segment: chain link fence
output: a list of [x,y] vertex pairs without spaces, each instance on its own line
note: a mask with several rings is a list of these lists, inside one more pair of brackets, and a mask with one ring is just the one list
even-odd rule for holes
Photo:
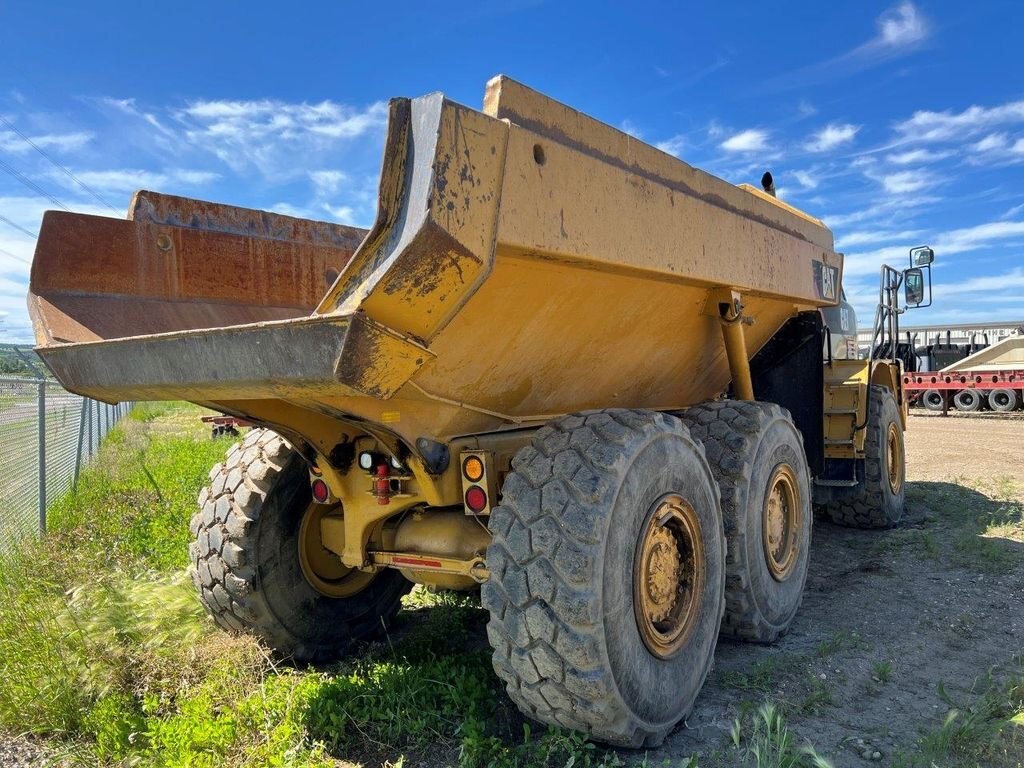
[[31,350],[0,344],[0,371],[10,372],[0,375],[0,479],[0,550],[5,543],[46,532],[47,505],[76,485],[81,467],[98,451],[102,440],[110,430],[129,410],[130,404],[109,405],[70,393],[44,374],[45,369]]

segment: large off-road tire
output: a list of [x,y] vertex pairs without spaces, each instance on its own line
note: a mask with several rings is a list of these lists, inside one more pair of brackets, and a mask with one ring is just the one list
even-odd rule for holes
[[1016,390],[1008,388],[997,388],[989,391],[988,396],[989,405],[992,410],[998,412],[1010,412],[1016,409],[1019,400]]
[[491,578],[482,587],[483,603],[490,613],[488,635],[493,648],[493,665],[513,701],[529,718],[582,731],[605,743],[632,746],[656,746],[690,710],[711,666],[724,604],[724,545],[717,488],[701,447],[674,416],[648,411],[606,410],[559,417],[536,433],[532,443],[518,451],[504,484],[502,501],[489,518],[493,539],[486,556]]
[[812,516],[810,475],[801,436],[787,411],[775,404],[728,400],[692,406],[681,416],[691,435],[701,441],[720,490],[727,549],[726,572],[726,608],[721,630],[725,636],[757,642],[772,642],[788,629],[801,603],[808,569]]
[[889,388],[878,385],[870,385],[869,419],[865,439],[864,479],[850,494],[827,504],[825,510],[829,518],[837,524],[866,529],[888,528],[897,524],[903,516],[905,499],[905,457],[903,427],[895,397]]
[[[312,504],[308,470],[298,453],[282,438],[269,430],[252,429],[210,473],[210,482],[199,494],[200,509],[190,523],[194,539],[190,547],[192,576],[201,601],[218,625],[229,631],[246,631],[256,636],[281,655],[302,663],[323,661],[343,655],[353,643],[378,636],[399,608],[399,600],[412,585],[396,571],[386,570],[374,576],[346,569],[336,559],[332,562],[325,551],[314,554],[334,578],[315,588],[305,574],[310,569],[300,561],[300,530],[306,514],[317,515],[323,508]],[[328,596],[332,592],[346,597]]]

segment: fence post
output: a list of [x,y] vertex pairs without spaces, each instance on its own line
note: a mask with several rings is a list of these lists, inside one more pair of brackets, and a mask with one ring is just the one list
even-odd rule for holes
[[86,418],[87,420],[88,400],[83,397],[81,406],[74,470],[72,485],[72,489],[76,490],[81,467],[84,444]]
[[46,533],[46,509],[47,503],[46,494],[46,379],[40,379],[38,383],[38,449],[37,453],[38,459],[38,500],[39,532],[41,536]]

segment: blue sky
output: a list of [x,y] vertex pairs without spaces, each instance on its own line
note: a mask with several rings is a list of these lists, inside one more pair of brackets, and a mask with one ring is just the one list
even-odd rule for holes
[[[24,302],[28,266],[41,213],[59,202],[72,210],[122,216],[132,191],[139,187],[365,226],[372,220],[388,98],[440,90],[459,102],[479,107],[487,78],[503,72],[729,181],[756,183],[765,168],[773,170],[781,197],[827,221],[847,259],[847,287],[863,325],[870,321],[882,261],[904,265],[908,247],[927,241],[937,249],[935,307],[912,314],[905,323],[1024,319],[1024,62],[1020,54],[1024,2],[849,2],[780,4],[762,2],[673,4],[500,1],[463,4],[343,3],[46,3],[6,0],[0,7],[0,307],[5,340],[31,338]],[[23,139],[23,135],[87,186],[85,190]]]

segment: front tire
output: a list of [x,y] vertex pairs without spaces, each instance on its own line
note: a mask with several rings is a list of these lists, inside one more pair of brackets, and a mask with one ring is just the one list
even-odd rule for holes
[[648,411],[608,410],[560,417],[538,431],[531,444],[518,451],[489,524],[493,537],[486,556],[491,578],[482,587],[483,604],[490,612],[488,635],[494,651],[492,664],[513,700],[529,718],[582,731],[606,743],[636,747],[659,745],[673,726],[689,713],[711,666],[724,604],[724,545],[717,488],[701,447],[676,417]]
[[[378,637],[398,610],[400,599],[412,586],[399,572],[388,570],[372,575],[346,569],[330,553],[300,549],[300,537],[306,546],[310,519],[325,508],[312,504],[308,473],[305,463],[284,439],[269,430],[252,429],[210,473],[210,484],[199,493],[200,510],[190,523],[194,539],[190,547],[192,577],[202,603],[218,625],[229,631],[252,633],[282,656],[301,662],[321,662],[342,656],[354,643]],[[308,579],[311,559],[322,579]]]
[[870,385],[869,420],[865,442],[864,477],[859,486],[849,495],[829,503],[825,508],[828,516],[834,523],[857,528],[874,529],[894,527],[902,518],[905,502],[905,454],[903,428],[899,409],[891,389],[878,385]]
[[757,642],[773,642],[788,629],[800,606],[808,569],[812,521],[810,475],[801,436],[787,411],[771,403],[726,400],[690,407],[682,416],[692,435],[703,443],[708,460],[719,486],[728,554],[726,565],[726,609],[721,633],[734,638]]

